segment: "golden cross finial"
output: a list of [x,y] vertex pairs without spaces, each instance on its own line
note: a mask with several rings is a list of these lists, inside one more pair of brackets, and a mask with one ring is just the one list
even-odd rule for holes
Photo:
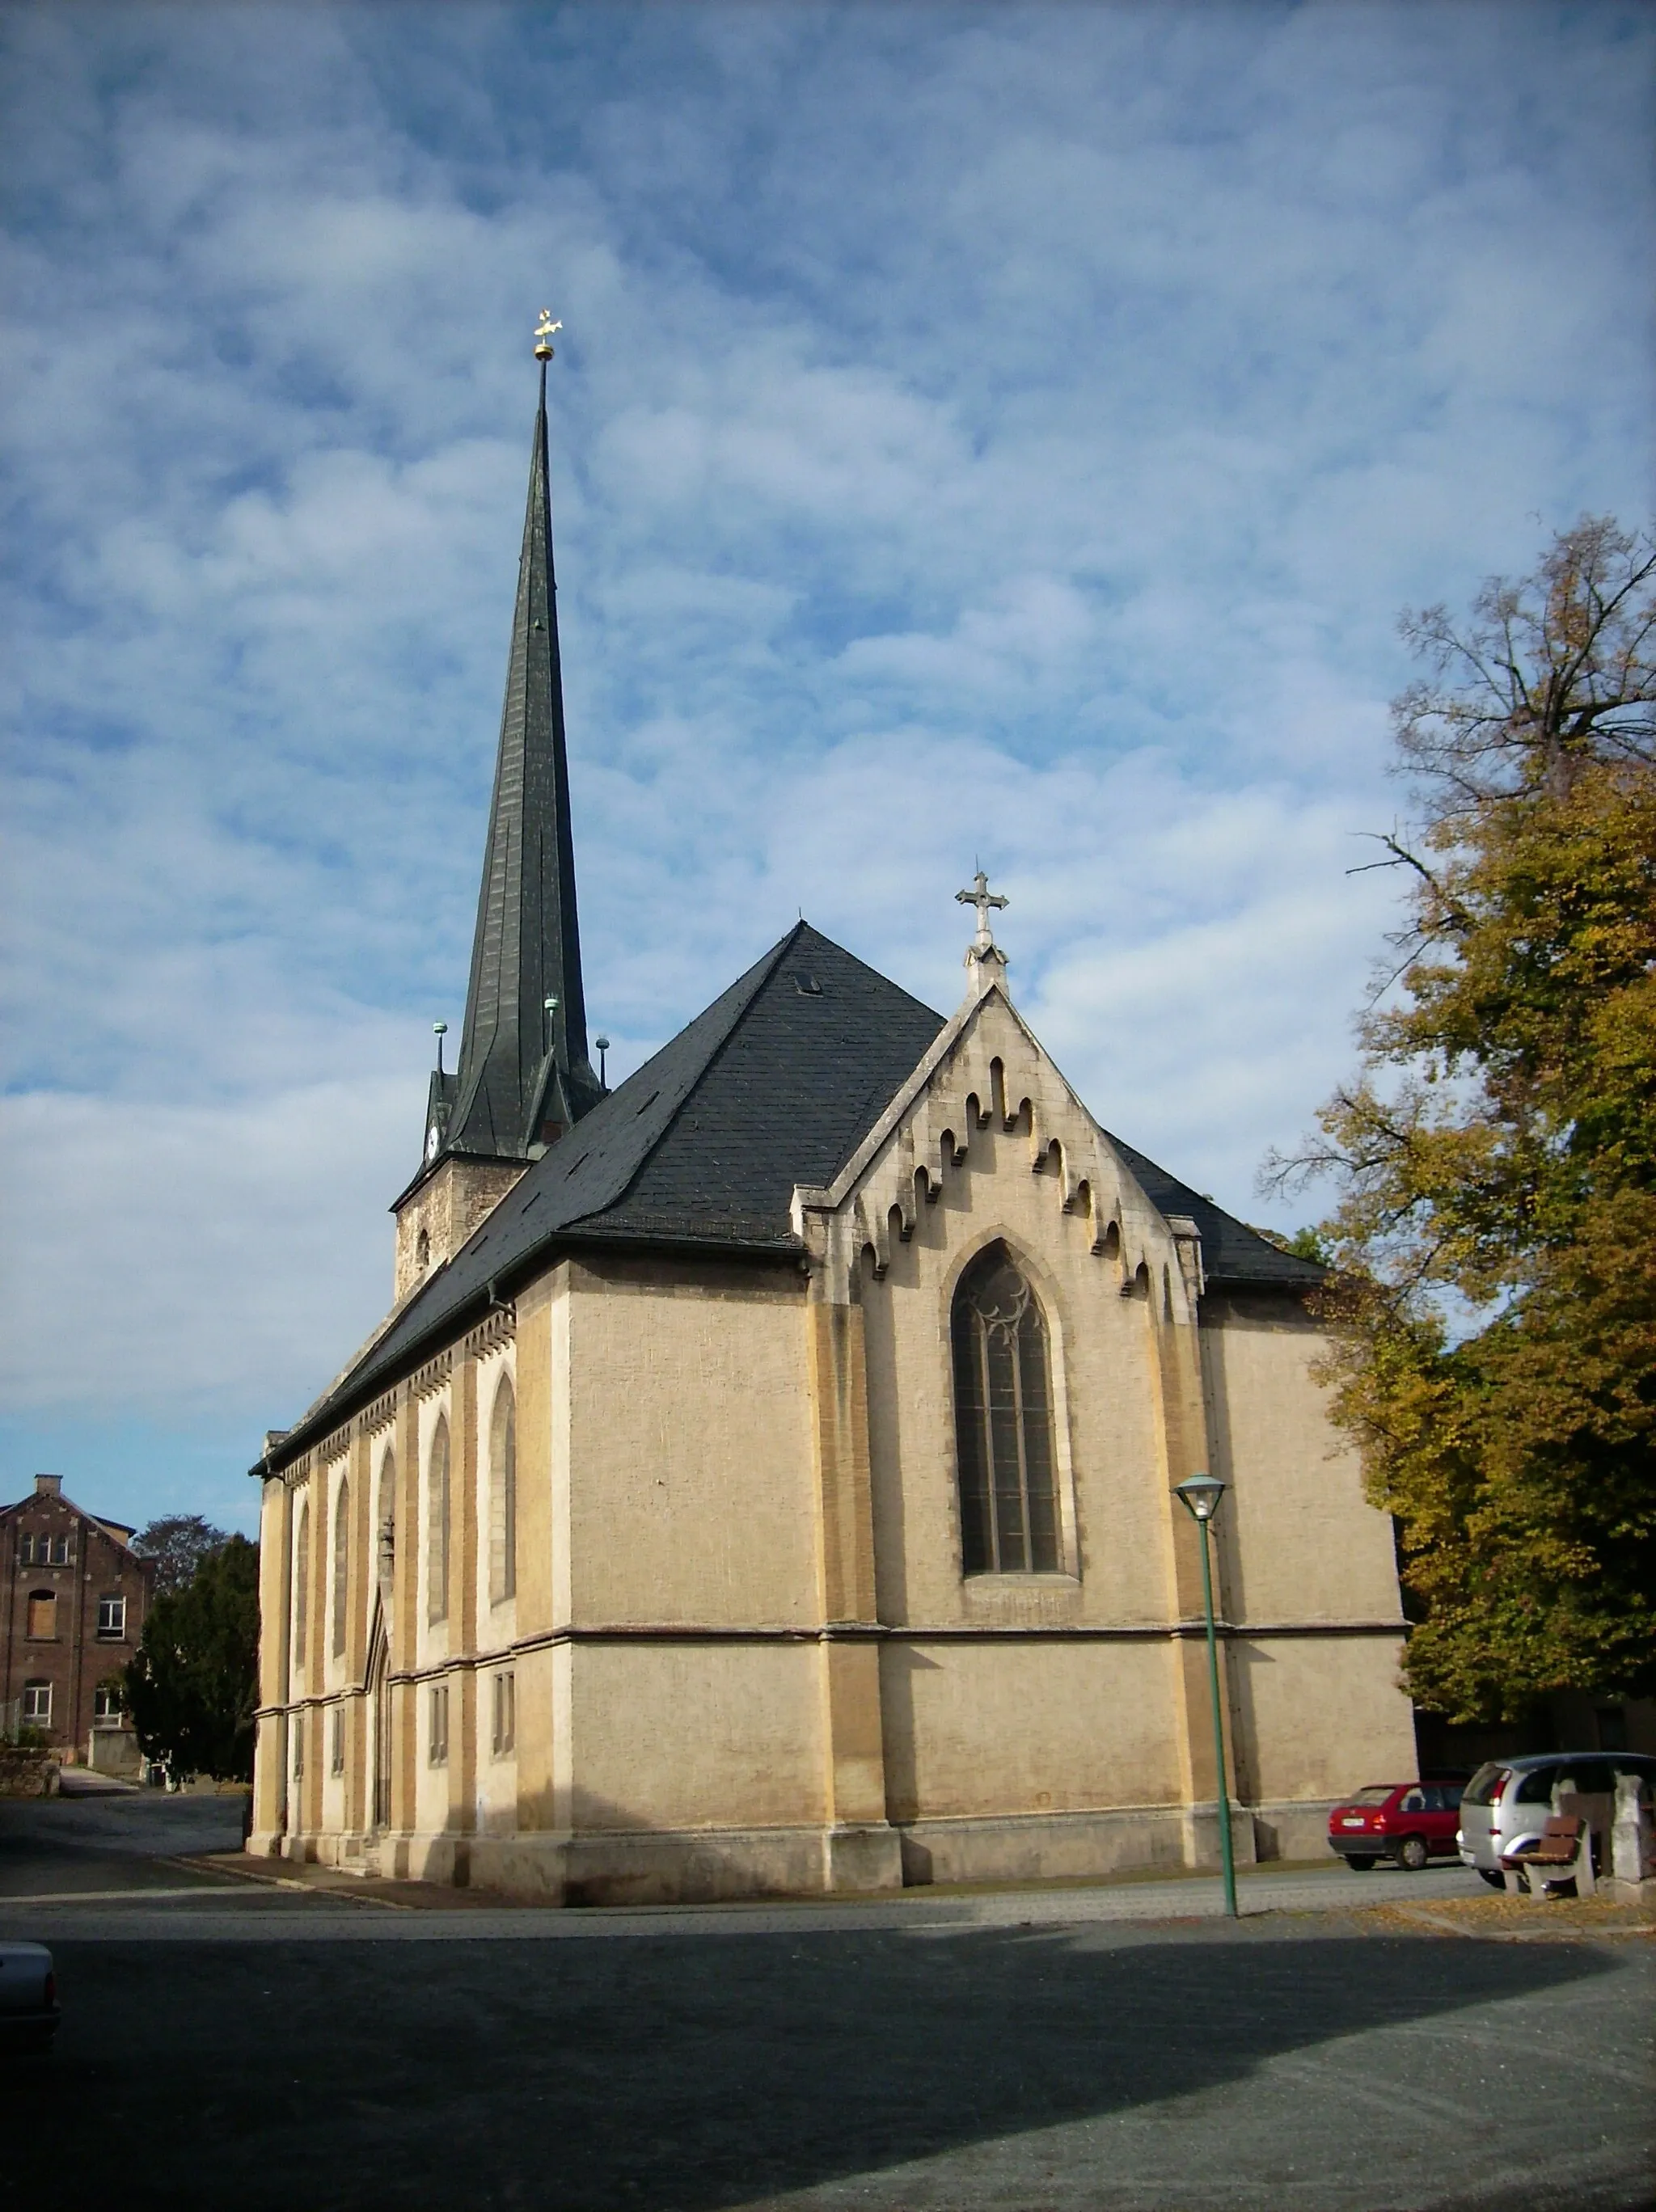
[[553,320],[550,308],[543,308],[535,332],[535,357],[543,362],[553,357],[554,350],[551,342],[552,336],[562,329],[561,321]]

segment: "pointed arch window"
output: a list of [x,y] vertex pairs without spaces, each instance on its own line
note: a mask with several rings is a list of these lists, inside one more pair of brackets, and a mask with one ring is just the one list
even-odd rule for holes
[[395,1553],[395,1456],[389,1446],[382,1455],[379,1479],[377,1525],[377,1572],[381,1583],[388,1592],[394,1572]]
[[965,1573],[1054,1572],[1061,1566],[1048,1332],[1038,1299],[1003,1243],[987,1248],[965,1272],[956,1291],[951,1318],[958,1466]]
[[307,1664],[310,1522],[310,1506],[307,1501],[301,1508],[295,1548],[294,1584],[294,1659],[295,1668],[302,1670]]
[[495,1394],[490,1422],[490,1602],[502,1603],[515,1594],[516,1499],[515,1426],[514,1395],[510,1376],[502,1375]]
[[332,1608],[332,1650],[336,1657],[345,1652],[349,1597],[349,1482],[342,1478],[339,1486],[335,1511],[333,1545]]
[[450,1447],[449,1429],[446,1416],[440,1416],[433,1432],[429,1449],[427,1484],[428,1508],[428,1618],[433,1623],[445,1620],[447,1614],[451,1512]]

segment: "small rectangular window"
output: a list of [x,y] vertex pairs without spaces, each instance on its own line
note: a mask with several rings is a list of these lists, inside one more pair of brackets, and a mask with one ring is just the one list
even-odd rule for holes
[[293,1724],[292,1744],[292,1771],[295,1780],[302,1779],[304,1773],[304,1724],[302,1717],[296,1717]]
[[32,1533],[25,1533],[21,1535],[19,1542],[19,1563],[27,1565],[35,1564],[35,1538]]
[[51,1563],[54,1565],[67,1565],[70,1560],[70,1545],[67,1534],[58,1534],[52,1539],[51,1552]]
[[48,1682],[37,1682],[26,1683],[22,1694],[21,1719],[25,1724],[38,1727],[50,1726],[52,1712],[52,1685]]
[[429,1762],[434,1767],[446,1765],[448,1753],[448,1722],[449,1692],[447,1684],[432,1687],[429,1695]]
[[123,1717],[123,1709],[119,1688],[112,1683],[95,1686],[94,1697],[94,1725],[105,1726],[119,1726]]
[[330,1747],[330,1771],[336,1777],[344,1772],[344,1715],[343,1707],[337,1706],[332,1709],[330,1718],[331,1738]]
[[98,1609],[97,1634],[100,1638],[116,1640],[124,1638],[126,1632],[126,1598],[120,1595],[107,1595],[100,1597]]
[[494,1754],[498,1757],[511,1753],[514,1743],[514,1674],[508,1672],[493,1676],[493,1720],[492,1741]]

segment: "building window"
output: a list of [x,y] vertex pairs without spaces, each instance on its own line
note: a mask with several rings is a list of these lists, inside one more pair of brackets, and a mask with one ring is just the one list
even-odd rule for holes
[[515,1425],[514,1397],[510,1376],[502,1376],[495,1394],[490,1426],[490,1597],[497,1604],[515,1595]]
[[30,1640],[54,1640],[57,1633],[57,1597],[53,1590],[32,1590],[27,1599],[27,1634]]
[[433,1686],[429,1692],[429,1755],[430,1765],[440,1766],[447,1764],[448,1751],[449,1690],[446,1684]]
[[333,1556],[332,1647],[334,1656],[343,1656],[345,1651],[349,1589],[349,1483],[342,1478],[338,1495],[334,1526]]
[[428,1618],[433,1624],[447,1617],[450,1547],[450,1456],[448,1425],[445,1416],[440,1416],[431,1437],[428,1469]]
[[344,1775],[345,1763],[344,1749],[345,1742],[344,1707],[335,1706],[332,1711],[330,1717],[330,1771],[334,1776]]
[[107,1640],[122,1640],[126,1635],[126,1598],[122,1595],[112,1594],[100,1596],[99,1600],[96,1632],[99,1638]]
[[418,1231],[416,1249],[416,1266],[422,1274],[428,1270],[430,1261],[430,1241],[428,1229],[423,1225]]
[[307,1501],[301,1511],[295,1553],[294,1579],[294,1655],[295,1668],[302,1670],[307,1664],[310,1519],[309,1506]]
[[393,1452],[388,1448],[382,1456],[379,1478],[377,1534],[377,1574],[388,1591],[393,1577],[395,1556],[395,1462]]
[[969,1268],[956,1291],[952,1316],[952,1340],[964,1566],[966,1575],[1057,1571],[1058,1522],[1046,1325],[1035,1294],[1002,1243],[989,1247]]
[[[30,1565],[36,1564],[36,1535],[32,1532],[26,1532],[21,1535],[19,1544],[19,1560],[21,1565]],[[46,1564],[44,1554],[39,1563]]]
[[293,1729],[292,1772],[295,1780],[302,1779],[304,1773],[304,1728],[303,1715],[295,1716]]
[[35,1680],[24,1684],[21,1702],[21,1722],[26,1726],[46,1728],[51,1725],[52,1687],[49,1681]]
[[93,1716],[94,1726],[114,1727],[121,1724],[125,1717],[120,1686],[115,1683],[104,1683],[94,1687]]
[[52,1534],[46,1532],[23,1533],[20,1540],[19,1559],[21,1565],[66,1565],[71,1562],[70,1541],[67,1534]]
[[66,1534],[58,1534],[51,1538],[51,1563],[55,1565],[70,1564],[71,1555],[70,1540]]
[[506,1671],[492,1677],[492,1703],[493,1713],[492,1747],[496,1757],[511,1753],[514,1743],[514,1674]]

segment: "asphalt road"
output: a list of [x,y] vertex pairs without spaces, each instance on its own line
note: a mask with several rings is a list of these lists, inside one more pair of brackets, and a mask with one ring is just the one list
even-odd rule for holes
[[[1111,1899],[1175,1909],[1212,1885],[1177,1885],[665,1913],[423,1911],[240,1885],[177,1898],[178,1875],[109,1900],[119,1837],[194,1838],[222,1802],[175,1800],[96,1833],[69,1822],[64,1832],[101,1871],[82,1905],[27,1905],[10,1885],[19,1858],[0,1847],[0,1933],[48,1932],[58,1960],[65,2018],[56,2053],[0,2069],[0,2202],[397,2212],[402,2208],[545,2208],[547,2212],[719,2212],[739,2207],[851,2212],[1469,2212],[1474,2207],[1627,2212],[1652,2204],[1651,2063],[1656,1972],[1649,1940],[1509,1942],[1391,1932],[1343,1908],[1350,1876],[1318,1876],[1324,1909],[1258,1910],[1235,1927],[1209,1919],[1109,1917]],[[1288,1901],[1309,1879],[1282,1875],[1250,1884],[1250,1902]],[[1452,1873],[1360,1893],[1422,1899]],[[19,1836],[5,1807],[0,1844]]]

